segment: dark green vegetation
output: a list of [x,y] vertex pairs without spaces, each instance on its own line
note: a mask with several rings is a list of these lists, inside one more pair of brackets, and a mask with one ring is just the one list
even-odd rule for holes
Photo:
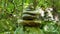
[[[34,34],[35,33],[35,34],[60,34],[60,0],[0,0],[0,34],[9,34],[10,33],[10,34],[19,34],[20,33],[20,34],[28,34],[29,33],[29,34]],[[39,16],[39,13],[35,12],[38,11],[41,8],[45,11],[45,9],[50,7],[50,8],[53,8],[53,12],[50,12],[53,13],[53,15],[55,19],[55,16],[57,16],[59,21],[57,21],[55,22],[52,20],[52,21],[49,21],[49,18],[46,17],[46,15],[42,19],[41,16]],[[28,14],[27,16],[30,16],[26,18],[25,19],[26,15],[25,14]],[[48,21],[43,20],[46,18],[48,19]],[[32,20],[33,22],[29,22],[29,20]],[[22,21],[25,23],[21,24]],[[26,19],[31,18],[29,20]],[[27,11],[27,12],[24,12],[24,11]],[[23,21],[23,20],[26,20],[26,21]],[[33,13],[32,11],[34,11]],[[34,20],[32,20],[33,18]],[[38,23],[36,24],[36,22]],[[35,24],[34,21],[35,21]],[[35,15],[33,16],[33,15]],[[36,17],[38,17],[36,18]],[[35,20],[35,19],[37,19]],[[36,20],[38,20],[36,21]],[[25,25],[23,26],[23,25]],[[31,12],[30,11],[31,11]],[[38,18],[39,17],[39,18]],[[29,23],[28,23],[29,22]],[[40,23],[41,22],[41,23]],[[25,27],[26,26],[26,27]],[[24,27],[24,28],[23,28]],[[23,30],[24,30],[24,31]]]

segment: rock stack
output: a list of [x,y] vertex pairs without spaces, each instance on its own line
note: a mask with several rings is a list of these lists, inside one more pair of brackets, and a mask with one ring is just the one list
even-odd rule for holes
[[22,20],[21,24],[25,26],[39,26],[41,22],[37,19],[39,19],[39,13],[35,10],[31,11],[33,10],[23,10]]

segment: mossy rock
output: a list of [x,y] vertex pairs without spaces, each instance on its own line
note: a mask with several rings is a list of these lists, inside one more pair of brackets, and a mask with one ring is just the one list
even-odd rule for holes
[[27,27],[18,27],[14,33],[15,34],[44,34],[42,30],[38,27],[29,27],[25,26]]

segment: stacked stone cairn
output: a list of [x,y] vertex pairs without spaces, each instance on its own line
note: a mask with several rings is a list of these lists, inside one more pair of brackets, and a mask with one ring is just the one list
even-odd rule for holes
[[39,16],[40,15],[38,11],[34,10],[33,11],[29,9],[26,10],[23,10],[22,20],[21,24],[25,26],[30,26],[34,27],[39,26],[41,22],[40,23]]

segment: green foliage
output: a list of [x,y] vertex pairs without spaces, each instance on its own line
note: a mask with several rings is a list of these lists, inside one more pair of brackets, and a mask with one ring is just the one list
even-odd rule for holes
[[[22,0],[18,0],[16,3],[16,0],[0,0],[0,32],[4,32],[7,31],[5,32],[10,31],[14,31],[16,29],[17,23],[16,25],[17,21],[18,18],[17,17],[18,15],[20,15],[19,18],[21,16],[20,13],[22,10],[22,6],[19,5],[22,4]],[[17,16],[15,17],[14,15],[16,14]],[[16,7],[14,6],[17,5]],[[16,9],[17,7],[17,11]],[[19,3],[19,1],[20,1],[20,2]],[[15,4],[14,5],[14,3],[15,3]]]

